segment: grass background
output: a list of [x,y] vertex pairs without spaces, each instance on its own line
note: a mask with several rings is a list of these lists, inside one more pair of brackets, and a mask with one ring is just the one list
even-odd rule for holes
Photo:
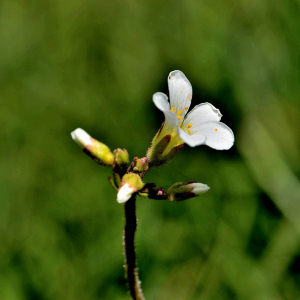
[[204,146],[193,148],[185,147],[173,162],[146,175],[145,180],[166,188],[178,181],[196,180],[210,185],[211,191],[199,197],[179,204],[139,199],[137,205],[139,223],[136,243],[142,286],[147,299],[198,300],[300,300],[300,153],[299,82],[300,72],[300,2],[295,0],[184,1],[86,0],[2,0],[0,4],[0,153],[0,300],[63,300],[129,299],[124,275],[122,250],[123,206],[116,203],[116,194],[107,181],[111,168],[100,167],[81,152],[70,136],[71,131],[79,126],[113,149],[119,147],[128,149],[131,158],[144,155],[164,116],[152,104],[152,94],[158,91],[167,92],[167,74],[176,68],[184,72],[193,85],[193,105],[208,101],[221,110],[223,122],[233,129],[237,141],[230,151],[217,151]]

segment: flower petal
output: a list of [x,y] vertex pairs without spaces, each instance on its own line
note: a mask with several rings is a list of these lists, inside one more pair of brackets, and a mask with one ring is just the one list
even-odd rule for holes
[[193,147],[201,144],[205,144],[210,147],[219,150],[226,150],[232,147],[234,140],[234,135],[232,131],[228,126],[223,123],[214,121],[215,122],[208,122],[199,124],[195,128],[194,125],[190,135],[186,133],[181,130],[179,132],[181,138],[189,145]]
[[124,203],[129,200],[132,195],[135,191],[133,187],[132,187],[127,183],[120,187],[120,188],[117,195],[117,202],[120,203]]
[[202,183],[197,182],[195,183],[188,184],[190,185],[188,186],[193,188],[192,192],[196,195],[199,195],[204,193],[208,191],[211,188],[207,185]]
[[77,129],[72,132],[71,131],[71,136],[74,141],[83,149],[88,146],[93,146],[93,142],[90,135],[87,132],[80,128],[77,128]]
[[189,134],[185,132],[180,128],[179,129],[179,135],[182,140],[191,147],[193,147],[204,144],[206,139],[206,136],[200,133]]
[[180,71],[176,70],[176,71],[171,72],[168,77],[168,83],[170,98],[171,108],[175,108],[174,112],[177,114],[177,113],[181,111],[181,116],[182,120],[186,113],[187,113],[188,109],[190,106],[192,98],[192,87],[189,81],[184,74]]
[[155,105],[159,110],[163,111],[167,110],[170,111],[170,104],[169,104],[167,95],[163,94],[165,93],[158,92],[153,95],[153,101]]
[[222,115],[219,110],[209,103],[203,103],[194,107],[189,113],[186,117],[182,125],[182,127],[189,125],[187,124],[192,124],[193,127],[198,125],[202,123],[214,121],[220,121]]
[[168,110],[163,111],[163,112],[165,116],[165,122],[161,133],[160,134],[162,137],[168,134],[172,134],[170,133],[175,129],[173,128],[179,127],[177,116],[172,112],[169,110]]

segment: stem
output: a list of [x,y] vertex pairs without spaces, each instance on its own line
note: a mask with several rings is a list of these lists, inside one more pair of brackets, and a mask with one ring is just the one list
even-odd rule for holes
[[136,265],[136,256],[134,242],[134,237],[137,226],[136,210],[135,205],[136,198],[134,194],[124,205],[125,221],[125,228],[123,234],[123,241],[125,257],[125,270],[128,282],[130,293],[134,300],[145,300],[140,286],[140,282],[138,276],[138,271]]

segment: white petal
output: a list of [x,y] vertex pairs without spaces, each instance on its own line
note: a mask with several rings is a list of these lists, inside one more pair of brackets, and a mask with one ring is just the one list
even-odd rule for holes
[[182,140],[191,147],[194,147],[205,143],[206,137],[206,136],[200,133],[189,134],[185,132],[180,128],[179,129],[179,135]]
[[126,182],[119,190],[117,196],[117,202],[120,203],[124,203],[129,200],[133,193],[135,192],[133,188],[127,183]]
[[164,129],[165,131],[168,127],[168,130],[172,131],[174,128],[178,126],[178,119],[174,112],[173,113],[170,109],[170,105],[168,101],[168,97],[164,93],[158,92],[153,95],[153,101],[157,108],[161,110],[164,114],[165,116],[165,120]]
[[193,188],[192,192],[197,195],[198,195],[202,194],[206,192],[211,188],[208,185],[200,183],[193,183],[188,185],[191,186]]
[[189,113],[186,117],[182,125],[182,127],[187,125],[189,123],[193,125],[191,126],[196,126],[202,123],[214,121],[220,121],[222,115],[219,110],[209,103],[203,103],[194,107]]
[[93,145],[92,140],[91,142],[91,137],[87,132],[80,128],[77,128],[75,131],[71,132],[72,139],[82,148],[84,148],[89,145]]
[[176,115],[172,112],[169,110],[168,110],[163,111],[163,112],[165,116],[165,123],[161,133],[160,134],[162,137],[166,135],[171,133],[174,129],[175,128],[179,128],[178,119]]
[[153,101],[155,105],[159,110],[163,111],[168,110],[169,112],[170,108],[170,104],[169,104],[167,95],[163,94],[165,93],[158,92],[153,95]]
[[171,108],[175,107],[175,113],[179,112],[177,111],[182,111],[181,117],[183,118],[187,111],[190,106],[192,98],[192,87],[189,81],[184,74],[180,71],[176,70],[176,71],[171,72],[168,77],[168,82],[169,92],[170,98]]
[[[207,123],[200,124],[196,127],[193,126],[191,134],[184,133],[185,135],[181,137],[185,142],[191,146],[195,146],[197,145],[204,144],[212,148],[219,150],[226,150],[232,147],[234,140],[234,135],[232,131],[228,126],[223,123],[219,122],[205,122]],[[193,138],[194,136],[194,140],[192,139],[186,141],[185,139],[186,135],[187,135]],[[187,143],[191,140],[193,143]],[[203,139],[204,136],[204,141]]]

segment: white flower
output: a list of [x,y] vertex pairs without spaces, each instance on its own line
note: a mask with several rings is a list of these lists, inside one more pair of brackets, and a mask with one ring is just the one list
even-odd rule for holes
[[136,190],[128,183],[126,183],[122,186],[121,186],[118,192],[117,197],[117,202],[120,203],[124,203],[128,200],[129,200],[132,195]]
[[91,137],[87,132],[80,128],[77,128],[77,129],[72,132],[71,131],[71,136],[74,141],[83,149],[87,146],[93,146],[93,142],[91,139]]
[[226,125],[220,122],[221,116],[222,116],[219,110],[209,103],[203,103],[196,106],[187,114],[189,108],[191,104],[192,96],[192,87],[189,81],[181,71],[176,70],[170,73],[168,77],[168,83],[170,98],[170,104],[167,96],[163,93],[158,92],[153,95],[153,101],[157,108],[161,110],[165,116],[165,123],[162,130],[156,138],[154,142],[157,143],[166,135],[171,134],[172,139],[164,153],[168,153],[172,148],[181,144],[185,143],[192,147],[204,144],[212,148],[219,150],[226,150],[232,147],[234,140],[234,135],[231,129]]

